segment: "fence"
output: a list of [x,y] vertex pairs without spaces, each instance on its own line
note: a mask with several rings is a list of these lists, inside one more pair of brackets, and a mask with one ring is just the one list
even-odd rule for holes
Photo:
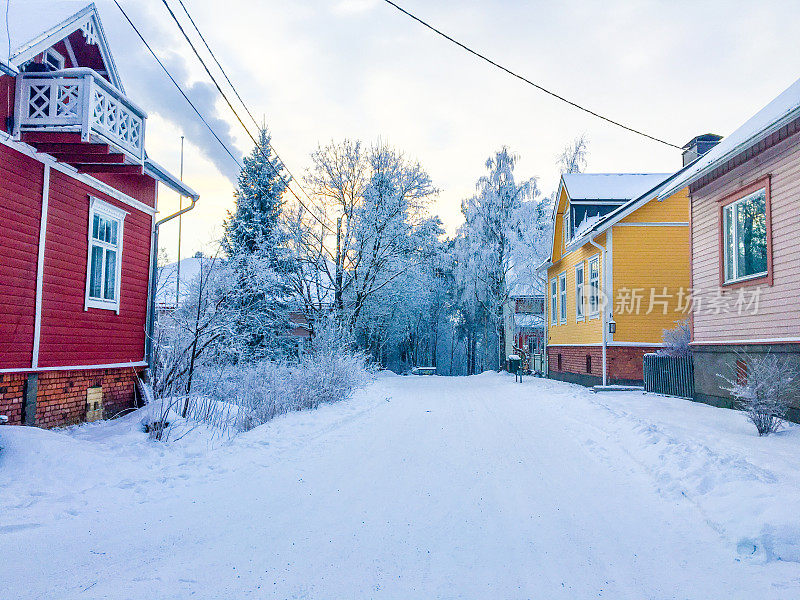
[[643,378],[646,391],[685,398],[692,398],[694,393],[693,361],[691,356],[685,357],[664,356],[655,354],[645,354],[643,361]]

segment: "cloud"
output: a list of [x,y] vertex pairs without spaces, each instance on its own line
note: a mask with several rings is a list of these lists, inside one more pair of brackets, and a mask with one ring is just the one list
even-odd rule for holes
[[[112,29],[109,35],[115,51],[115,60],[125,66],[122,75],[128,95],[149,113],[155,113],[174,124],[183,134],[188,142],[197,147],[228,180],[235,182],[238,176],[239,166],[197,115],[112,4],[104,2],[101,9],[101,18],[106,29]],[[169,71],[206,121],[234,157],[241,160],[241,154],[230,120],[231,115],[220,111],[219,94],[204,72],[193,77],[197,61],[187,48],[184,39],[175,35],[175,30],[168,28],[173,22],[162,19],[163,15],[148,11],[145,15],[129,6],[126,11]],[[174,45],[169,47],[162,46],[164,40]]]
[[377,4],[377,0],[342,0],[333,7],[334,12],[346,14],[361,13],[372,10]]

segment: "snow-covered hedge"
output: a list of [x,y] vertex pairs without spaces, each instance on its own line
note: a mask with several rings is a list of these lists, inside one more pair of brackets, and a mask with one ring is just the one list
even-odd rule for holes
[[[198,373],[197,383],[187,416],[203,420],[203,408],[210,401],[216,405],[228,403],[237,407],[233,425],[237,431],[246,431],[264,423],[279,415],[294,411],[317,408],[320,404],[337,402],[347,399],[353,391],[362,386],[370,379],[371,370],[363,355],[350,353],[344,354],[321,353],[304,356],[295,363],[265,361],[242,365],[228,365],[204,369]],[[190,409],[195,407],[201,408],[200,412]]]

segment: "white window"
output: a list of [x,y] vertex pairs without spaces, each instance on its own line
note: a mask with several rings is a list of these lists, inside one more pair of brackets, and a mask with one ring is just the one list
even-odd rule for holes
[[551,280],[551,296],[550,319],[551,325],[557,325],[558,304],[557,283],[556,277]]
[[576,310],[576,321],[583,321],[584,317],[585,291],[584,293],[585,285],[585,271],[584,264],[582,261],[575,269],[575,282]]
[[766,188],[762,188],[723,207],[723,223],[724,281],[728,283],[765,276],[768,272],[766,201]]
[[559,276],[560,314],[560,323],[565,324],[567,319],[567,301],[566,278],[566,273],[561,273]]
[[85,310],[91,307],[114,310],[119,314],[120,297],[122,244],[124,219],[127,213],[110,204],[96,198],[90,198],[87,277],[85,299]]
[[59,70],[64,69],[65,65],[65,58],[55,50],[51,48],[44,52],[43,63],[49,66],[53,70]]
[[589,315],[595,317],[599,315],[600,301],[600,284],[599,257],[597,255],[589,259]]
[[567,206],[564,213],[563,218],[563,226],[562,235],[565,249],[571,239],[570,210],[569,206]]

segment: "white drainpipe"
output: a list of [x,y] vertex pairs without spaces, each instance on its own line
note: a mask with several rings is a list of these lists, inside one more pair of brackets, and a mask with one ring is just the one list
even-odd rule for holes
[[[601,310],[602,314],[602,385],[607,386],[607,347],[608,325],[607,310],[604,304]],[[603,265],[602,274],[603,279],[601,288],[605,290],[607,279],[606,248],[597,244],[591,237],[588,242],[601,251],[601,261]],[[609,296],[604,293],[604,301]]]

